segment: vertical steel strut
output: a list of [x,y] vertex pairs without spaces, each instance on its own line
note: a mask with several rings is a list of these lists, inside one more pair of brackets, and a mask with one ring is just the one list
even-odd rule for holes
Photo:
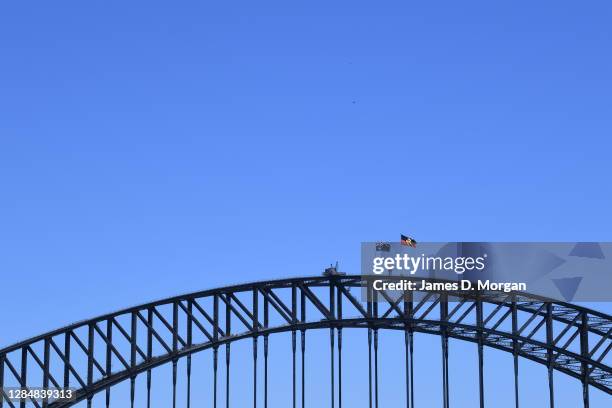
[[186,370],[187,372],[187,391],[186,400],[187,398],[186,404],[187,408],[190,408],[191,404],[190,402],[191,398],[191,371],[192,361],[191,356],[190,354],[187,358]]
[[305,408],[305,359],[306,337],[306,331],[302,329],[301,334],[301,399],[302,403],[300,407]]
[[[334,356],[334,329],[332,326],[330,329],[330,380],[331,402],[331,408],[334,408],[335,404],[335,387]],[[334,289],[333,280],[330,279],[329,285],[330,293],[330,305],[329,309],[332,319],[335,314]]]
[[253,289],[252,294],[253,321],[253,329],[256,334],[253,338],[253,408],[257,408],[257,352],[258,350],[257,333],[259,330],[259,325],[258,318],[259,320],[258,301],[258,294],[257,289]]
[[295,408],[297,403],[296,390],[296,332],[294,329],[291,334],[292,359],[292,407]]
[[[175,354],[178,350],[178,303],[174,301],[173,306],[173,326],[172,345],[172,349]],[[176,390],[177,378],[177,369],[178,359],[173,357],[172,366],[172,392],[173,408],[176,408],[176,402],[177,394]]]
[[[191,300],[188,300],[187,311],[187,346],[190,347],[192,346],[192,321],[193,305]],[[190,408],[191,404],[190,402],[191,396],[191,370],[192,362],[191,353],[187,357],[187,368],[186,366],[187,374],[187,408]]]
[[176,391],[177,375],[177,362],[175,359],[172,364],[172,394],[173,408],[176,408],[176,399],[177,395]]
[[264,338],[264,408],[268,408],[268,335],[265,335]]
[[[130,353],[130,365],[132,368],[136,366],[136,358],[137,324],[137,316],[135,312],[131,314],[131,332],[130,336],[131,340],[130,343],[131,348]],[[131,408],[134,408],[135,392],[135,382],[136,376],[132,375],[130,378],[130,404]]]
[[230,343],[226,343],[226,408],[229,408],[230,404],[230,353],[231,347]]
[[[229,341],[226,345],[226,408],[230,408],[230,364],[231,344]],[[231,297],[227,296],[226,299],[225,312],[226,310],[226,331],[225,335],[230,337],[231,331],[231,307],[230,309],[231,301]]]
[[338,408],[342,408],[342,329],[338,327]]
[[[378,382],[378,328],[375,328],[373,333],[374,337],[374,394],[375,408],[378,408],[379,397]],[[373,308],[374,318],[377,319],[378,317],[378,292],[374,291],[373,296]]]
[[[49,388],[49,382],[50,372],[49,374],[50,366],[50,343],[48,337],[44,341],[44,346],[43,369],[43,388]],[[43,402],[42,406],[44,408],[48,407],[48,398],[44,398],[42,402]],[[2,386],[0,379],[0,390]],[[0,393],[0,399],[2,399],[2,395]]]
[[[291,368],[292,372],[291,383],[291,394],[292,398],[293,408],[296,408],[297,400],[297,386],[295,370],[296,370],[295,355],[296,347],[296,335],[295,330],[291,330]],[[291,323],[296,324],[297,322],[297,290],[294,284],[291,287]],[[302,350],[302,368],[304,364],[304,360],[303,356],[304,352]],[[302,308],[304,307],[304,299],[302,295]],[[302,320],[304,320],[304,310],[302,309]],[[303,340],[303,332],[302,334],[302,342]],[[302,378],[304,374],[302,370]],[[302,404],[304,403],[302,400]],[[303,383],[303,377],[302,380]]]
[[409,344],[410,362],[409,360],[410,368],[410,392],[411,404],[411,408],[415,408],[415,404],[414,399],[415,399],[414,384],[414,362],[413,358],[414,354],[414,333],[412,329],[410,329],[409,334]]
[[[443,408],[449,408],[449,391],[448,358],[448,335],[446,326],[445,325],[441,327],[442,334],[441,339],[442,350],[443,382]],[[448,299],[445,295],[440,295],[440,319],[442,322],[446,322],[448,314]]]
[[[107,343],[106,352],[106,370],[108,376],[111,372],[112,356],[111,352],[113,328],[112,323],[112,319],[107,319],[106,336]],[[105,389],[105,404],[106,408],[110,408],[111,388],[110,386]]]
[[218,387],[218,347],[214,347],[213,352],[213,408],[217,408],[217,401],[218,395],[217,391]]
[[[264,337],[264,408],[268,408],[268,334],[265,334]],[[264,327],[267,329],[269,325],[269,301],[267,297],[264,297]]]
[[[373,408],[373,403],[372,380],[372,331],[371,324],[369,321],[368,326],[368,374],[369,404],[369,408]],[[367,315],[369,319],[373,319],[373,294],[368,284],[367,293]]]
[[405,376],[406,398],[406,404],[407,408],[410,408],[410,396],[409,385],[410,381],[409,368],[409,351],[408,339],[409,335],[407,329],[405,329],[404,332],[405,359]]
[[71,351],[71,331],[69,330],[65,333],[64,340],[64,345],[65,359],[66,363],[64,365],[64,383],[63,381],[64,388],[69,388],[70,382],[70,378],[69,374],[70,374],[69,368]]
[[368,374],[369,382],[369,408],[373,408],[372,399],[372,345],[372,329],[368,328],[368,366],[369,370]]
[[[582,311],[581,315],[580,338],[581,356],[585,359],[589,359],[590,357],[588,342],[588,317],[586,313]],[[582,382],[583,396],[583,404],[584,408],[589,408],[589,386],[588,382],[589,378],[589,367],[586,362],[582,362],[581,365]]]
[[[93,381],[93,363],[94,355],[93,357],[94,339],[94,328],[93,324],[88,324],[88,333],[87,362],[87,383],[90,388]],[[23,384],[23,388],[27,387],[26,386],[25,375],[25,365],[27,361],[27,348],[23,348],[24,354],[23,354],[26,358],[22,363],[22,368],[24,372],[22,376]],[[87,404],[88,408],[91,408],[92,404],[93,394],[87,398]],[[22,399],[23,408],[25,408],[25,399]]]
[[520,401],[519,394],[519,367],[518,356],[516,353],[513,357],[514,363],[514,374],[515,396],[515,408],[519,408],[519,399]]
[[[295,357],[296,345],[295,330],[291,330],[291,371],[292,375],[291,380],[291,393],[293,408],[296,408],[297,401],[296,378],[295,372],[296,368]],[[297,324],[297,291],[295,285],[291,285],[291,324]]]
[[[218,390],[218,345],[213,346],[213,408],[217,408]],[[213,339],[216,345],[219,337],[219,297],[216,293],[213,298]]]
[[[306,338],[306,331],[302,328],[301,335],[301,395],[302,403],[301,408],[305,408],[305,360]],[[306,299],[304,291],[302,289],[301,294],[300,304],[301,318],[301,322],[305,324],[306,318]]]
[[548,348],[547,353],[548,380],[549,390],[549,396],[550,408],[554,408],[554,393],[553,360],[553,352],[552,348],[553,342],[553,334],[552,305],[550,302],[546,304],[546,335]]
[[330,384],[331,408],[334,408],[335,398],[335,387],[334,356],[334,330],[332,327],[330,330]]
[[[297,400],[296,375],[296,331],[292,330],[291,338],[292,354],[292,407],[296,408]],[[291,302],[292,306],[291,311],[291,319],[293,324],[297,323],[297,290],[294,284],[291,289]]]
[[[153,318],[152,309],[148,307],[147,316],[147,359],[150,361],[152,357],[152,338]],[[151,371],[149,368],[147,371],[147,408],[151,408],[151,386],[152,378]]]
[[378,408],[379,397],[378,376],[378,329],[374,329],[374,367],[375,401],[375,407]]
[[479,396],[480,408],[484,408],[484,361],[483,338],[483,305],[480,297],[477,301],[476,308],[477,318],[476,316],[478,332],[478,356],[479,378]]
[[[342,408],[342,328],[338,326],[338,404],[339,408]],[[337,290],[337,319],[342,320],[342,293],[340,285],[338,285]]]
[[411,408],[414,404],[412,400],[411,401],[412,395],[411,384],[412,380],[411,365],[411,341],[412,333],[411,335],[412,327],[411,323],[412,313],[412,292],[406,292],[404,295],[404,335],[405,357],[405,370],[406,404],[407,408]]
[[258,347],[257,342],[257,336],[253,337],[253,407],[256,408],[257,406],[257,351]]
[[516,295],[513,295],[512,303],[511,307],[512,317],[512,334],[514,338],[513,341],[513,352],[514,374],[514,382],[515,404],[515,408],[519,408],[519,381],[518,377],[519,373],[518,357],[519,345],[516,339],[518,335],[518,312],[516,300]]

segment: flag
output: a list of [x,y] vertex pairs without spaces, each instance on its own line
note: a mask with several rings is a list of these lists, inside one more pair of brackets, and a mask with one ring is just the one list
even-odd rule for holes
[[376,245],[376,251],[389,252],[391,248],[391,244],[386,242],[377,242]]
[[402,234],[400,242],[401,242],[401,245],[408,246],[415,248],[416,248],[417,242],[417,241],[410,237],[408,237]]

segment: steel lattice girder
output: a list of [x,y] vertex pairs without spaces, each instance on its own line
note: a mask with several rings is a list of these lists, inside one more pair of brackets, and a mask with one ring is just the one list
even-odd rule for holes
[[[446,295],[428,291],[418,302],[403,298],[394,299],[382,292],[372,292],[378,302],[363,302],[351,292],[352,288],[363,290],[367,280],[361,276],[328,276],[289,279],[245,284],[183,295],[131,308],[65,327],[30,339],[0,350],[0,387],[13,384],[22,388],[37,387],[78,387],[76,401],[49,404],[55,408],[70,406],[110,387],[159,366],[210,348],[216,350],[221,345],[247,338],[266,337],[272,333],[327,328],[361,328],[407,330],[438,335],[482,344],[532,360],[581,380],[585,387],[592,386],[612,395],[612,368],[607,364],[612,346],[612,318],[602,313],[566,303],[552,302],[529,294],[492,292],[453,297],[448,305]],[[76,366],[79,353],[86,367]],[[30,378],[42,378],[42,384],[33,382]],[[35,407],[48,405],[32,400]],[[6,399],[8,406],[15,406]]]

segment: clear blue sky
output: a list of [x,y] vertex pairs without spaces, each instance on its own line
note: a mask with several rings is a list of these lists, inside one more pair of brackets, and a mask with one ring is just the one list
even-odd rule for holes
[[245,281],[320,273],[324,266],[339,259],[343,271],[358,272],[359,242],[394,238],[403,231],[423,241],[478,240],[610,241],[612,93],[612,4],[608,1],[513,1],[409,2],[319,1],[297,2],[5,1],[0,6],[0,268],[3,293],[0,299],[0,346],[76,320],[173,294]]

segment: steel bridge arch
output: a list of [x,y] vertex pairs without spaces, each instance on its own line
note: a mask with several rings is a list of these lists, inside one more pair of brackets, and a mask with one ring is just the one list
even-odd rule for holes
[[[210,348],[214,353],[214,399],[217,399],[217,371],[219,347],[225,346],[227,375],[229,375],[231,342],[253,338],[254,383],[256,379],[258,339],[263,339],[267,391],[268,335],[282,332],[292,332],[294,403],[296,396],[296,333],[301,334],[300,351],[304,362],[306,331],[314,329],[330,328],[332,407],[336,401],[342,405],[342,328],[367,328],[370,363],[370,384],[372,384],[372,352],[378,353],[378,329],[401,330],[405,332],[407,395],[408,406],[414,407],[412,344],[414,332],[440,335],[442,351],[444,405],[449,406],[448,375],[448,339],[453,338],[478,344],[480,405],[484,408],[483,347],[487,346],[511,353],[514,357],[516,398],[518,407],[518,358],[522,357],[544,365],[548,368],[551,407],[554,402],[553,370],[557,370],[582,381],[584,406],[589,407],[589,385],[612,395],[612,369],[609,364],[612,346],[612,317],[593,310],[524,293],[480,292],[458,294],[451,299],[441,292],[421,292],[421,296],[394,297],[368,288],[368,278],[361,276],[332,275],[257,282],[191,293],[133,307],[74,324],[30,339],[0,350],[0,386],[77,388],[76,399],[69,402],[31,401],[37,407],[66,408],[86,399],[89,407],[95,394],[106,390],[106,405],[110,406],[110,391],[114,385],[130,379],[132,406],[134,399],[134,381],[139,374],[147,373],[147,406],[150,406],[151,369],[166,364],[173,364],[173,394],[176,401],[177,361],[187,358],[188,385],[193,354]],[[371,301],[363,302],[350,289],[366,290]],[[338,354],[338,383],[336,387],[334,349]],[[75,364],[80,359],[86,363],[83,370]],[[4,404],[12,408],[17,406],[6,398]],[[302,373],[302,398],[304,398],[304,382]],[[445,281],[429,279],[432,283]],[[113,370],[118,362],[121,368]]]

